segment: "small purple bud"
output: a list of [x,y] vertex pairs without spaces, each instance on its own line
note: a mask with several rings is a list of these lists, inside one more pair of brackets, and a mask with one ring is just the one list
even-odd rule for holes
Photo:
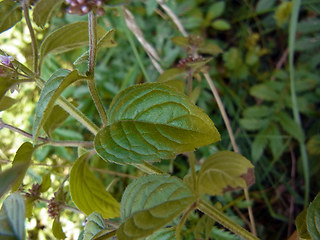
[[101,0],[97,0],[96,3],[97,6],[99,7],[103,5],[103,1]]
[[97,15],[99,16],[103,16],[105,14],[105,10],[102,8],[98,8],[97,11]]
[[70,4],[72,7],[76,7],[78,4],[79,3],[75,0],[72,0]]
[[89,8],[88,6],[84,5],[81,7],[81,12],[85,14],[86,13],[88,13],[90,9]]
[[82,5],[83,4],[87,1],[85,0],[77,0],[78,3]]
[[65,0],[65,3],[69,5],[70,5],[71,1],[72,0]]
[[11,56],[4,55],[0,55],[0,60],[3,65],[10,66],[12,61],[15,59]]

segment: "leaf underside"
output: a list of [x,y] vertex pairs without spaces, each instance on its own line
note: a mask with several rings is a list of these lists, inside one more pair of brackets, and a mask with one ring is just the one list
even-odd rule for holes
[[102,217],[106,219],[118,217],[120,216],[120,205],[113,197],[110,193],[105,190],[105,186],[97,179],[91,171],[87,163],[87,160],[90,154],[91,153],[86,153],[77,159],[72,168],[70,175],[70,191],[72,199],[76,206],[87,215],[91,214],[92,212],[96,212],[102,215]]
[[[254,167],[246,158],[239,154],[234,152],[226,151],[222,151],[212,155],[205,160],[200,169],[199,174],[199,188],[200,192],[212,195],[222,195],[225,191],[239,188],[243,188],[247,186],[247,180],[252,183],[254,176],[253,171],[248,171]],[[252,176],[248,176],[249,173]]]
[[121,214],[124,221],[121,225],[117,232],[117,237],[124,240],[129,239],[139,239],[148,236],[169,223],[191,205],[195,199],[190,189],[178,178],[165,175],[148,175],[140,178],[128,186],[123,196],[121,203]]
[[220,140],[220,136],[211,119],[199,108],[189,101],[185,95],[164,83],[148,83],[130,87],[123,91],[114,98],[109,109],[109,125],[101,129],[95,137],[95,147],[97,152],[103,159],[120,164],[149,162],[156,161],[163,159],[174,158],[176,154],[189,151],[194,151],[194,149]]

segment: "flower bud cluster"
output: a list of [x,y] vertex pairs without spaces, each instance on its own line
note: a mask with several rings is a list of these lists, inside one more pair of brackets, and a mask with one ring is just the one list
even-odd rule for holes
[[71,14],[76,14],[81,15],[89,13],[92,9],[95,9],[97,14],[97,15],[101,16],[104,15],[105,11],[103,7],[104,1],[106,0],[65,0],[66,5],[70,5],[67,10],[68,13]]
[[203,57],[202,56],[196,57],[194,57],[190,55],[191,56],[189,56],[186,58],[180,60],[176,66],[178,68],[185,68],[187,63],[195,62],[203,60]]
[[50,217],[54,219],[58,218],[62,209],[63,202],[58,200],[58,202],[54,197],[50,199],[48,205],[48,213]]
[[35,184],[33,184],[31,188],[30,188],[26,194],[27,197],[35,200],[39,198],[40,196],[41,185],[37,183]]

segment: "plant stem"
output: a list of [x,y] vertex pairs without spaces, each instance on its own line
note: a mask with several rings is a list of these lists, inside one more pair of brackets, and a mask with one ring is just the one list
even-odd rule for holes
[[97,42],[97,22],[94,10],[91,10],[88,15],[89,19],[88,23],[89,39],[89,62],[88,66],[89,70],[88,74],[90,78],[88,82],[88,84],[89,90],[95,105],[99,113],[99,114],[104,126],[106,126],[108,121],[107,119],[107,115],[98,93],[95,83],[94,73],[95,69],[96,56]]
[[[48,145],[55,146],[74,147],[80,147],[78,146],[87,147],[93,147],[93,142],[89,141],[58,141],[47,138],[39,137],[36,139],[43,142],[44,143],[40,144],[41,146]],[[9,124],[7,124],[0,120],[0,129],[5,128],[18,133],[26,137],[31,139],[33,138],[32,134],[29,133],[23,130]]]
[[[294,0],[293,2],[292,15],[290,20],[289,31],[289,40],[288,38],[289,46],[289,63],[290,85],[291,97],[292,105],[292,109],[295,122],[297,122],[299,126],[303,129],[302,127],[297,100],[295,84],[295,79],[294,72],[295,74],[294,63],[294,59],[295,37],[297,27],[298,17],[300,8],[301,0]],[[299,141],[299,146],[301,154],[302,163],[304,176],[305,184],[304,206],[307,207],[309,200],[310,182],[310,178],[308,158],[305,144],[304,139]]]
[[119,9],[119,12],[122,19],[122,25],[125,33],[129,42],[133,52],[141,69],[141,70],[144,75],[147,82],[151,82],[151,80],[148,75],[140,57],[133,39],[131,35],[131,33],[128,28],[125,22],[124,11],[124,9]]
[[193,185],[193,189],[194,193],[198,194],[198,190],[197,177],[195,167],[195,159],[194,152],[191,152],[187,155],[189,155],[189,164],[191,168],[191,173]]
[[30,21],[29,12],[29,7],[28,0],[23,0],[22,2],[24,15],[28,29],[30,34],[31,40],[32,49],[33,53],[33,68],[35,73],[37,74],[38,72],[38,53],[37,42],[32,25]]
[[[64,97],[60,96],[59,96],[57,100],[57,104],[59,105],[72,116],[82,124],[91,132],[92,132],[95,136],[99,130],[99,127],[97,126],[89,119],[79,110],[66,99]],[[36,75],[28,68],[19,62],[15,60],[14,59],[14,64],[26,74],[34,79],[37,85],[40,89],[44,88],[45,81],[40,77]]]
[[198,210],[206,214],[214,220],[216,221],[228,229],[244,239],[249,240],[257,240],[260,238],[258,238],[249,232],[245,229],[241,227],[237,224],[235,223],[222,213],[222,212],[211,205],[200,199],[197,206]]
[[184,225],[187,218],[193,211],[196,207],[196,203],[193,203],[187,210],[183,215],[180,220],[179,223],[176,228],[176,240],[180,240],[181,239],[180,232],[181,234],[181,230],[183,226]]

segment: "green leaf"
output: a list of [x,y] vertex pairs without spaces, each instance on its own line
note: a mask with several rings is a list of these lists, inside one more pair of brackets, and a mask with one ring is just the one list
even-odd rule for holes
[[27,142],[26,142],[22,144],[17,151],[13,161],[11,165],[15,166],[25,162],[26,166],[23,172],[22,170],[19,176],[19,177],[12,186],[12,192],[16,191],[19,187],[22,182],[28,168],[31,162],[31,159],[34,149],[31,143]]
[[66,237],[65,233],[63,231],[61,223],[58,218],[57,220],[56,217],[53,222],[52,228],[52,232],[54,236],[58,239],[65,239]]
[[21,176],[27,169],[29,165],[25,162],[17,164],[16,163],[13,167],[2,172],[0,172],[0,183],[1,181],[0,188],[0,198],[9,190],[11,185],[18,181]]
[[83,155],[77,159],[73,166],[71,170],[70,177],[70,191],[72,199],[76,206],[87,215],[89,215],[94,212],[96,212],[102,215],[102,217],[107,219],[111,218],[120,217],[120,204],[114,199],[110,193],[105,190],[105,186],[99,181],[91,171],[87,163],[87,161],[90,155],[90,152]]
[[159,82],[164,82],[172,80],[183,79],[185,77],[187,77],[187,73],[185,69],[181,68],[172,68],[165,71],[161,74],[157,80]]
[[[50,53],[60,53],[68,51],[77,48],[88,45],[89,40],[88,35],[88,22],[84,21],[80,21],[66,25],[54,31],[47,36],[43,41],[40,47],[40,57],[39,61],[41,66],[41,64],[45,56]],[[100,39],[105,33],[104,29],[98,25],[97,28],[97,38]]]
[[283,129],[291,136],[298,140],[298,141],[303,142],[304,140],[304,133],[299,124],[294,121],[287,113],[283,112],[279,112],[277,113],[276,114],[276,119],[280,124]]
[[49,116],[54,106],[55,102],[65,88],[76,81],[83,80],[87,77],[80,76],[76,70],[71,72],[64,69],[60,69],[51,76],[47,82],[45,82],[45,85],[41,92],[39,101],[36,106],[34,122],[33,127],[33,139],[35,144],[41,128]]
[[59,4],[60,6],[63,2],[63,0],[38,0],[35,5],[33,9],[33,19],[34,21],[38,26],[42,28],[45,26],[46,22],[50,20],[51,17],[54,10],[60,7]]
[[257,161],[262,156],[263,152],[266,147],[268,143],[268,138],[269,136],[267,134],[267,129],[263,129],[265,130],[260,131],[256,136],[253,142],[251,149],[251,154],[253,161]]
[[243,118],[245,119],[240,119],[240,125],[247,130],[252,131],[261,130],[259,129],[264,129],[268,124],[270,122],[269,119],[265,119],[251,118]]
[[40,186],[41,186],[40,192],[42,193],[47,191],[50,187],[51,186],[51,182],[50,173],[46,174],[42,176],[42,181]]
[[222,19],[217,19],[219,20],[216,20],[210,25],[217,30],[224,31],[231,29],[231,25],[227,21]]
[[250,90],[250,94],[253,96],[263,100],[270,101],[275,101],[279,99],[280,97],[280,95],[273,89],[269,86],[265,84],[260,84],[253,86]]
[[158,2],[155,0],[147,0],[146,3],[146,11],[148,16],[151,16],[157,7],[158,6]]
[[296,218],[295,222],[298,234],[300,239],[306,239],[311,240],[311,237],[308,231],[306,220],[307,220],[307,210],[309,209],[304,209],[303,211],[299,213],[299,214]]
[[0,2],[0,33],[1,33],[9,29],[15,25],[15,24],[21,20],[22,16],[22,8],[20,3],[10,0],[4,0]]
[[0,76],[0,99],[2,99],[8,90],[19,82],[19,81],[11,79],[4,78]]
[[244,188],[248,185],[244,176],[249,173],[249,169],[254,168],[250,161],[241,155],[237,153],[228,151],[222,151],[214,154],[210,156],[206,159],[202,165],[198,175],[199,178],[198,183],[200,193],[204,193],[212,195],[222,195],[226,190],[240,188]]
[[3,205],[0,211],[0,239],[13,240],[25,240],[25,213],[24,200],[22,196],[18,193],[14,193],[9,195],[3,203]]
[[304,20],[303,20],[297,24],[297,32],[306,34],[309,33],[315,33],[320,31],[320,19],[318,18],[311,18],[311,17]]
[[57,105],[54,105],[54,106],[51,112],[46,120],[43,125],[43,128],[47,135],[50,136],[53,131],[54,130],[58,127],[68,118],[69,114],[64,109]]
[[278,26],[280,27],[286,22],[287,22],[291,14],[293,3],[292,1],[288,2],[281,2],[281,4],[279,4],[275,12],[275,13],[274,17],[276,21]]
[[[114,37],[115,29],[111,29],[102,36],[99,40],[97,44],[97,52],[101,47],[105,47],[109,48],[117,46],[117,44],[114,39]],[[76,65],[77,65],[88,62],[89,55],[89,51],[85,51],[80,57],[75,60],[73,64]]]
[[298,51],[304,51],[304,52],[308,51],[312,51],[318,49],[319,49],[320,45],[320,34],[319,34],[315,36],[300,37],[302,38],[297,39],[296,43],[295,44],[295,50]]
[[313,135],[309,140],[307,144],[307,148],[308,152],[312,155],[320,155],[320,136],[318,133],[317,135]]
[[87,219],[87,222],[84,229],[84,236],[83,240],[90,240],[94,238],[94,236],[107,228],[105,225],[104,220],[99,213],[94,212],[90,214]]
[[0,111],[3,111],[13,106],[18,100],[16,99],[11,98],[7,96],[3,96],[0,100]]
[[276,0],[259,0],[259,2],[257,4],[256,8],[256,12],[260,12],[269,10],[270,9],[274,6]]
[[200,53],[207,54],[217,55],[223,52],[223,50],[217,45],[213,43],[210,43],[206,44],[204,46],[198,47],[198,50]]
[[171,41],[175,44],[181,47],[185,48],[189,48],[190,46],[189,40],[188,37],[178,36],[171,38]]
[[207,240],[209,239],[211,235],[211,231],[215,222],[214,221],[213,219],[206,215],[203,215],[199,220],[196,225],[193,232],[196,239],[203,239]]
[[117,232],[117,237],[122,240],[128,239],[133,240],[147,237],[170,222],[190,206],[194,202],[195,198],[189,188],[178,178],[165,175],[151,175],[147,176],[143,176],[129,185],[125,191],[121,203],[121,214],[123,222]]
[[147,240],[175,240],[175,234],[176,230],[175,229],[171,227],[172,228],[167,228],[161,229],[150,236],[145,239]]
[[113,99],[108,112],[109,125],[101,129],[95,137],[95,148],[97,152],[103,159],[120,164],[133,163],[141,163],[144,161],[156,161],[160,159],[167,159],[175,157],[176,154],[189,151],[194,151],[194,149],[220,140],[220,136],[211,119],[199,108],[190,102],[186,96],[165,84],[161,83],[148,83],[130,87],[120,93]]
[[310,236],[311,234],[312,239],[320,239],[320,193],[318,193],[314,200],[311,202],[307,211],[307,226]]
[[225,9],[225,2],[223,1],[218,1],[220,2],[216,2],[211,5],[208,11],[206,18],[209,22],[210,21],[213,19],[217,18],[221,16]]
[[244,110],[243,114],[245,118],[260,118],[270,116],[271,112],[272,114],[272,109],[269,107],[262,105],[258,106],[248,107]]

